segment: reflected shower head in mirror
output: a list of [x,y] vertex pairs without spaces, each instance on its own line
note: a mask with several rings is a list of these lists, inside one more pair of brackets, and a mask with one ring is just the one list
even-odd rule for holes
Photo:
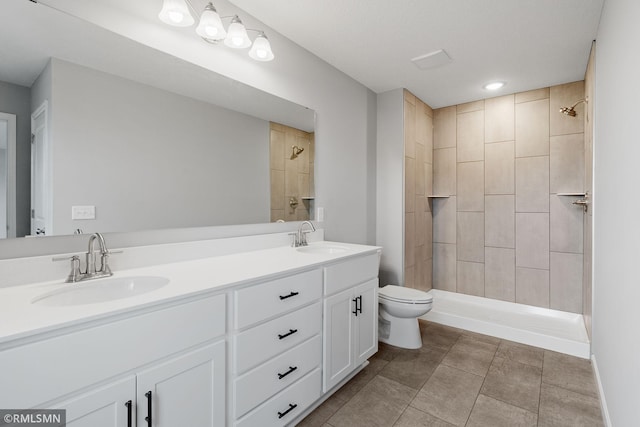
[[292,160],[297,158],[299,154],[301,154],[304,150],[305,149],[294,145],[293,147],[292,145],[292,153],[290,159]]
[[560,108],[559,112],[571,117],[576,117],[577,113],[574,108],[579,104],[583,102],[587,103],[587,99],[585,98],[580,100],[576,102],[570,107],[564,107]]

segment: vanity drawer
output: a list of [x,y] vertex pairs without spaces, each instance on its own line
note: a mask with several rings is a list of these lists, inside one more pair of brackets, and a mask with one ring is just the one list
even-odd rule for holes
[[238,427],[261,427],[284,426],[300,414],[316,400],[321,396],[321,373],[320,369],[316,369],[306,376],[247,415],[234,424]]
[[322,304],[319,302],[252,328],[233,337],[235,360],[236,360],[235,373],[241,373],[293,347],[320,332],[322,323]]
[[235,315],[235,329],[241,329],[250,325],[301,306],[321,297],[322,289],[322,269],[313,270],[235,291],[236,306]]
[[130,317],[9,349],[0,352],[0,401],[5,408],[29,408],[123,373],[188,348],[224,335],[225,331],[225,295],[217,295],[140,314],[132,313]]
[[309,372],[320,365],[322,352],[322,340],[319,334],[313,338],[299,345],[281,355],[250,371],[235,380],[234,387],[235,417],[239,418],[247,412],[302,377]]
[[376,253],[349,260],[329,266],[324,268],[324,290],[326,296],[357,285],[371,279],[378,277],[379,263],[379,254]]

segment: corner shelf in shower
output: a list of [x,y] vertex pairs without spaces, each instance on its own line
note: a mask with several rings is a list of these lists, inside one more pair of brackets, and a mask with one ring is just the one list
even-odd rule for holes
[[427,195],[428,198],[448,198],[451,196],[447,195]]
[[302,200],[315,200],[315,197],[311,196],[309,197],[301,197]]
[[556,193],[557,196],[575,196],[582,197],[586,196],[587,193],[583,192],[566,192],[562,193]]

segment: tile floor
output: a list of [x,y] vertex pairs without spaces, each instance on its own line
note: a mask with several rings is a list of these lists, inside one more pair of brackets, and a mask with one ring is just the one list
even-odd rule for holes
[[465,426],[469,427],[564,426],[603,426],[597,392],[590,361],[420,320],[423,346],[420,350],[404,350],[380,343],[379,352],[371,358],[369,365],[301,422],[298,426],[339,427],[370,427]]

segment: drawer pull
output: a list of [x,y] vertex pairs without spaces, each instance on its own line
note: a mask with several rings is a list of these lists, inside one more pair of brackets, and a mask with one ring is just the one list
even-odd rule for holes
[[296,370],[297,370],[297,366],[293,367],[290,366],[288,371],[282,374],[283,373],[278,373],[278,378],[281,379],[282,379]]
[[127,408],[127,427],[132,427],[132,400],[130,400],[126,402],[125,405]]
[[297,404],[289,404],[289,408],[285,411],[283,412],[278,412],[278,418],[281,419],[298,406]]
[[299,295],[299,292],[292,291],[290,294],[283,296],[281,295],[279,296],[280,300],[284,300],[295,296]]
[[149,391],[145,393],[145,395],[147,399],[147,417],[145,417],[145,421],[147,422],[147,427],[152,427],[152,393],[153,392]]
[[278,334],[279,339],[281,340],[291,335],[292,335],[299,331],[296,329],[290,329],[288,333],[284,334]]

